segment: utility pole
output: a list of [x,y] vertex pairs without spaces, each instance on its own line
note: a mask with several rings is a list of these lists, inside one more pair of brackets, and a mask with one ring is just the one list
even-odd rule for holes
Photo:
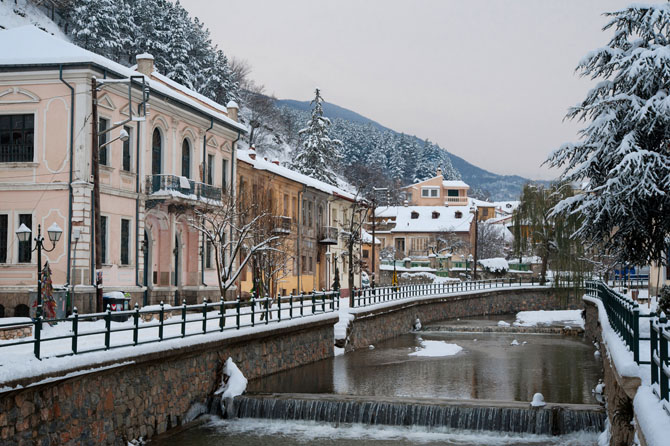
[[371,286],[374,291],[375,287],[375,245],[376,225],[375,218],[376,202],[376,198],[373,194],[372,207],[372,245],[371,254],[372,258],[371,267],[372,278],[371,282]]
[[476,205],[474,214],[475,223],[474,246],[474,253],[473,280],[477,281],[477,254],[478,232],[478,209]]
[[99,126],[97,108],[97,81],[96,77],[92,77],[92,88],[91,92],[92,102],[92,157],[91,161],[93,180],[93,222],[94,242],[93,246],[95,257],[95,267],[96,307],[96,312],[103,312],[102,303],[102,290],[98,274],[102,267],[102,251],[101,247],[102,243],[101,230],[100,201],[99,176],[99,150],[98,132]]

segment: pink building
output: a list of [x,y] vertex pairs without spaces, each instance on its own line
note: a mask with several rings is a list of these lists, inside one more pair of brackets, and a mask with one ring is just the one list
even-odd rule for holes
[[[104,130],[125,122],[99,138],[98,144],[111,143],[100,150],[99,178],[104,291],[128,291],[135,302],[147,304],[162,300],[172,304],[184,298],[190,302],[207,295],[219,295],[210,247],[203,244],[202,237],[188,226],[184,210],[205,200],[220,198],[222,188],[231,186],[235,173],[235,143],[247,128],[237,122],[237,104],[230,102],[226,108],[154,72],[151,55],[138,56],[138,67],[128,68],[29,26],[0,32],[0,146],[0,316],[24,312],[29,303],[28,292],[36,290],[36,255],[26,243],[19,243],[15,232],[23,222],[36,234],[38,224],[44,230],[55,222],[63,229],[63,235],[53,251],[42,255],[50,261],[55,286],[64,286],[73,292],[73,303],[81,311],[95,311],[95,265],[92,244],[92,160],[92,80],[94,76],[102,86],[97,93],[98,130]],[[123,128],[129,135],[128,141],[116,140]]]

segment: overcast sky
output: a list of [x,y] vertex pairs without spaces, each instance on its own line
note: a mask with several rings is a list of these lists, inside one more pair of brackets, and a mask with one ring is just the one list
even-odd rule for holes
[[540,166],[550,152],[562,143],[576,139],[579,123],[562,122],[567,108],[581,100],[592,84],[589,79],[580,79],[574,72],[577,62],[589,51],[605,44],[612,33],[600,31],[606,20],[601,13],[627,6],[631,1],[613,0],[480,0],[476,1],[426,0],[409,1],[387,0],[256,0],[232,1],[182,0],[183,6],[210,28],[213,39],[228,55],[248,61],[253,69],[252,78],[279,98],[311,100],[315,86],[321,88],[325,100],[357,112],[395,130],[429,139],[478,166],[499,174],[516,174],[535,179],[551,179],[558,173]]

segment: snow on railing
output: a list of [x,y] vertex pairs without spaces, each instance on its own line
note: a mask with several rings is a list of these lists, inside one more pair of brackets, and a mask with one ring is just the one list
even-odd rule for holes
[[[49,356],[66,356],[132,346],[209,333],[251,327],[327,313],[339,311],[339,292],[333,291],[314,292],[307,294],[258,298],[210,303],[206,301],[200,304],[175,306],[160,304],[140,309],[136,303],[134,310],[112,311],[109,305],[104,313],[79,314],[75,306],[73,314],[65,318],[44,320],[41,316],[21,325],[32,325],[33,337],[16,341],[0,342],[0,349],[32,344],[34,356],[41,360],[43,349],[49,348]],[[16,327],[15,323],[0,325],[0,329],[6,327]],[[63,344],[62,340],[71,340]]]

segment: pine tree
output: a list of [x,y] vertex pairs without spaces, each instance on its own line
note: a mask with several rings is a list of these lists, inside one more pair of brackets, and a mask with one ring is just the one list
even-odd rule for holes
[[622,10],[606,14],[610,19],[603,30],[614,30],[614,35],[606,46],[591,52],[576,67],[583,76],[602,79],[587,95],[585,99],[569,111],[567,118],[591,121],[582,131],[579,142],[564,145],[552,154],[547,162],[553,167],[564,167],[563,179],[582,185],[583,192],[558,204],[555,209],[555,214],[566,215],[580,213],[584,220],[576,235],[595,245],[600,244],[622,262],[644,265],[654,261],[665,265],[664,253],[668,245],[667,238],[670,233],[670,198],[668,186],[670,182],[670,115],[667,103],[670,78],[670,3],[650,5],[633,5]]
[[302,142],[302,146],[298,152],[293,162],[292,167],[304,174],[332,185],[336,185],[337,181],[334,171],[335,166],[340,157],[339,152],[342,142],[329,136],[329,129],[331,122],[328,118],[324,117],[322,105],[323,99],[317,87],[312,105],[311,119],[307,122],[307,127],[299,131]]
[[113,59],[118,54],[120,37],[119,30],[119,20],[122,4],[112,0],[82,0],[73,5],[70,14],[72,39],[75,44],[91,51]]

